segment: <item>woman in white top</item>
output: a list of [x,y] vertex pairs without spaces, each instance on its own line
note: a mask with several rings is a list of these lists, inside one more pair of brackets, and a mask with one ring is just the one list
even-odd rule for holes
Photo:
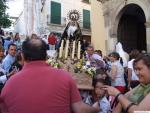
[[130,54],[130,59],[131,59],[128,63],[128,87],[129,89],[132,88],[136,87],[139,83],[139,79],[134,70],[133,65],[134,61],[140,54],[141,53],[137,50],[132,50]]
[[124,93],[126,88],[125,86],[126,86],[124,78],[124,69],[121,63],[120,62],[120,55],[116,52],[112,52],[109,56],[110,61],[112,62],[111,67],[110,73],[109,76],[111,79],[111,85],[118,89],[121,93]]

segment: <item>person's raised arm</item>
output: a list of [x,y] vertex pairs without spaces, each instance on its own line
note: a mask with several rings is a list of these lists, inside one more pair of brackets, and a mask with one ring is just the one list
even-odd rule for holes
[[120,103],[119,102],[112,112],[113,113],[121,113],[122,109],[122,107]]
[[150,111],[150,100],[149,102],[150,98],[150,92],[138,105],[130,106],[132,107],[128,110],[129,112],[127,113],[134,113],[134,111]]
[[[134,104],[132,104],[132,102],[128,100],[126,96],[128,95],[129,97],[129,94],[133,92],[136,88],[130,92],[125,95],[121,94],[119,94],[120,93],[116,88],[109,86],[105,86],[105,88],[102,88],[108,91],[108,94],[116,97],[118,94],[120,95],[118,97],[118,99],[120,104],[125,111],[127,111],[127,113],[134,113],[134,111],[150,111],[150,101],[147,100],[150,100],[150,94],[147,95],[138,105]],[[113,112],[116,113],[118,112]]]

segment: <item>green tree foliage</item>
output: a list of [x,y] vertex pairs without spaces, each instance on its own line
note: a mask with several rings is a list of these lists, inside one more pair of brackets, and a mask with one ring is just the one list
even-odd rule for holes
[[8,8],[5,3],[5,0],[0,0],[0,27],[7,28],[5,27],[10,27],[11,26],[11,22],[9,18],[8,14],[6,14],[6,9]]

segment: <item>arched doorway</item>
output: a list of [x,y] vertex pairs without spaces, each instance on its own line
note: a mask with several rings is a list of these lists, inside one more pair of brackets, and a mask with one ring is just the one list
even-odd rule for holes
[[146,32],[145,21],[146,23],[145,15],[142,9],[138,5],[134,4],[130,4],[126,6],[121,10],[124,12],[121,12],[122,15],[119,22],[118,27],[117,33],[118,41],[121,42],[125,51],[129,52],[133,49],[144,50],[146,50]]

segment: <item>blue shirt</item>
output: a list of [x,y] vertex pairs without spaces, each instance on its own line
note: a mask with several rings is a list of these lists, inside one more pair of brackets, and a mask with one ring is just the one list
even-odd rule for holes
[[[99,100],[99,105],[101,106],[99,106],[101,110],[101,111],[97,113],[111,113],[111,108],[110,103],[106,97],[105,95],[103,98]],[[85,101],[85,103],[92,106],[95,102],[93,98],[91,97],[93,96],[88,96]]]
[[98,113],[110,113],[111,109],[110,103],[106,97],[104,96],[100,101],[99,99],[100,107],[101,111]]
[[15,55],[14,57],[8,54],[4,59],[2,63],[2,68],[7,72],[9,72],[9,70],[14,62],[15,60]]

